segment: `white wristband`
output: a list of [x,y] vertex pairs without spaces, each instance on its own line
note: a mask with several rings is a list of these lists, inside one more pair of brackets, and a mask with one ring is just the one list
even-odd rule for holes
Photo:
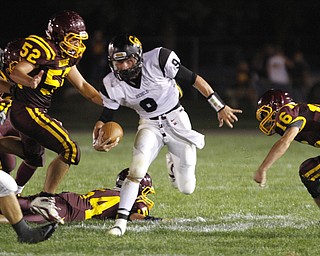
[[209,96],[207,100],[208,100],[209,104],[218,112],[222,110],[225,106],[225,104],[216,92],[215,92]]

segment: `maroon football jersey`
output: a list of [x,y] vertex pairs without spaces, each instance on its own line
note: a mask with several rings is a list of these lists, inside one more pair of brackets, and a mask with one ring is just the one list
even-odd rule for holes
[[[78,221],[82,221],[93,218],[98,219],[115,219],[120,200],[120,191],[108,189],[97,189],[82,195],[71,192],[64,192],[54,195],[59,216],[63,218],[65,222]],[[42,216],[31,212],[30,207],[30,203],[37,195],[26,197],[17,197],[24,216],[24,219],[33,222],[42,223],[46,221]],[[146,197],[140,196],[137,199],[132,209],[131,213],[139,213],[145,216],[147,216],[153,205],[152,201]]]
[[80,59],[76,59],[62,55],[60,52],[59,47],[49,40],[45,38],[34,35],[31,35],[25,39],[25,41],[20,52],[20,57],[37,67],[33,71],[28,74],[32,77],[36,75],[42,70],[44,71],[41,82],[36,89],[21,85],[17,86],[14,92],[14,99],[30,107],[45,108],[49,108],[51,104],[51,99],[54,92],[58,89],[63,86],[65,77],[67,76],[72,66],[76,65]]
[[290,103],[281,108],[276,117],[276,126],[275,130],[277,134],[283,135],[287,128],[295,126],[300,129],[298,134],[295,138],[296,141],[316,147],[320,147],[320,105],[316,104],[311,104],[301,103],[297,104],[293,103]]

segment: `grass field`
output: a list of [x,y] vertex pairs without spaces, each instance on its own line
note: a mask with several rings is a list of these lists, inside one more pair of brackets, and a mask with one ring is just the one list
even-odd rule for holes
[[[319,210],[300,181],[298,174],[298,169],[301,162],[308,158],[319,154],[319,150],[293,142],[286,155],[271,168],[268,175],[268,187],[260,190],[252,180],[253,173],[272,145],[278,137],[267,137],[257,131],[247,131],[236,128],[232,130],[224,128],[220,130],[203,131],[206,135],[206,147],[198,152],[197,175],[197,188],[193,195],[186,196],[170,187],[165,166],[165,147],[150,168],[149,172],[153,179],[156,194],[151,197],[156,203],[151,214],[157,217],[163,217],[164,221],[160,223],[146,223],[130,222],[125,236],[118,238],[107,236],[106,232],[112,225],[114,221],[90,221],[61,225],[50,240],[34,245],[23,245],[15,242],[16,235],[9,225],[3,224],[0,228],[0,255],[246,255],[280,255],[287,256],[310,255],[320,255],[319,241],[320,237]],[[113,187],[118,171],[128,166],[131,156],[131,148],[134,133],[126,133],[122,142],[112,152],[104,153],[94,151],[91,146],[91,134],[77,132],[73,136],[79,143],[82,150],[82,158],[79,166],[72,167],[58,190],[83,193],[98,187]],[[24,190],[24,195],[39,192],[42,188],[46,168],[40,168]],[[55,156],[47,151],[47,164]]]

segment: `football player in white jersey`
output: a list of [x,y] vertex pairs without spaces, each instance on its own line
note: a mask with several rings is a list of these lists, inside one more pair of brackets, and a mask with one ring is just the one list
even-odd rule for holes
[[233,109],[226,105],[206,81],[200,76],[181,65],[179,57],[172,51],[161,46],[143,54],[142,45],[138,38],[132,35],[123,34],[113,38],[109,44],[108,53],[109,64],[112,71],[103,80],[104,85],[100,92],[103,99],[104,111],[93,129],[93,147],[99,151],[108,151],[117,145],[117,142],[109,143],[109,139],[103,142],[102,135],[99,130],[104,123],[112,120],[114,112],[121,106],[125,106],[135,110],[140,118],[133,148],[133,154],[129,174],[122,187],[120,195],[120,202],[116,222],[108,234],[120,236],[125,233],[129,212],[137,196],[139,183],[146,173],[151,163],[157,156],[163,146],[167,145],[169,152],[166,156],[169,175],[174,186],[181,192],[185,194],[193,193],[196,183],[195,171],[196,161],[196,148],[204,148],[204,135],[193,130],[188,115],[179,101],[179,91],[176,83],[186,86],[193,86],[205,97],[218,114],[219,127],[223,126],[224,122],[232,129],[234,121],[239,121],[235,113],[243,113],[238,109]]

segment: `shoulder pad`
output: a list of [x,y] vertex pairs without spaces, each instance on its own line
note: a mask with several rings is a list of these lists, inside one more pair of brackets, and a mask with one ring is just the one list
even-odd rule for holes
[[20,53],[20,56],[25,59],[34,64],[39,64],[38,62],[42,60],[42,62],[45,61],[50,61],[54,60],[57,54],[57,49],[55,49],[54,45],[47,40],[45,38],[34,35],[30,35],[29,37],[25,38],[25,42]]

